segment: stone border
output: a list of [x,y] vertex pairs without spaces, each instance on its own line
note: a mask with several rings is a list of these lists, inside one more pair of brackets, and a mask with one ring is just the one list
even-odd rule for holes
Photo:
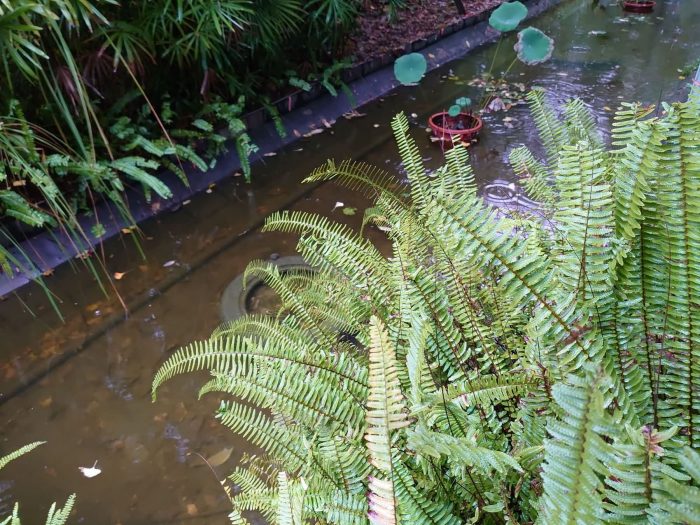
[[[324,121],[334,121],[349,111],[383,96],[399,86],[393,75],[393,53],[362,64],[362,76],[349,86],[354,96],[354,104],[344,96],[333,97],[326,94],[283,116],[285,128],[296,130],[299,134],[280,138],[271,122],[263,123],[251,131],[251,137],[260,148],[252,162],[257,162],[267,153],[273,152],[295,141],[300,136],[322,126]],[[104,235],[98,239],[90,233],[95,219],[84,214],[78,221],[88,239],[77,242],[59,230],[42,232],[19,245],[23,253],[34,254],[33,261],[28,261],[16,247],[9,252],[30,269],[16,272],[12,279],[4,274],[0,275],[0,297],[10,294],[42,274],[86,251],[90,251],[102,242],[116,235],[128,224],[121,219],[113,204],[105,200],[96,205],[96,215],[105,229]],[[495,39],[497,35],[485,21],[491,11],[487,11],[453,24],[441,32],[415,42],[405,48],[421,49],[426,57],[429,71],[462,57],[469,52]],[[133,220],[138,224],[154,216],[173,209],[192,196],[205,190],[212,184],[222,181],[241,168],[234,146],[230,143],[230,152],[219,159],[214,169],[204,173],[187,170],[190,180],[190,187],[184,186],[176,175],[165,171],[160,179],[172,189],[173,198],[160,202],[157,212],[145,199],[144,195],[135,189],[126,192]],[[527,20],[536,17],[566,0],[524,0],[529,6]],[[441,39],[440,35],[452,33]],[[434,36],[436,41],[429,43]]]

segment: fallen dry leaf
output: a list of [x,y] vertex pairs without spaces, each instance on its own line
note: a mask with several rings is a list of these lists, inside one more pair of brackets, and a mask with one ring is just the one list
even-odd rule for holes
[[306,138],[311,137],[313,136],[324,132],[324,130],[320,128],[316,129],[313,129],[307,133],[303,135]]
[[230,457],[233,451],[233,447],[225,448],[209,457],[206,461],[213,467],[217,467],[225,463]]
[[102,472],[101,469],[96,468],[97,462],[96,460],[94,464],[92,467],[79,467],[79,469],[84,476],[88,478],[92,478],[98,475]]
[[126,272],[115,272],[113,275],[116,280],[121,280],[126,274]]
[[358,118],[366,116],[366,113],[361,113],[355,110],[353,110],[343,114],[344,118],[349,120],[351,119]]

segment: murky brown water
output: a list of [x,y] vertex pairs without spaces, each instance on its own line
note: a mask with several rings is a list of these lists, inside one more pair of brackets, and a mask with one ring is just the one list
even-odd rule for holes
[[[219,400],[211,395],[199,402],[194,398],[202,377],[181,377],[163,386],[157,403],[150,403],[150,384],[156,368],[172,350],[197,338],[205,337],[218,323],[220,294],[251,259],[294,253],[294,238],[258,232],[256,228],[268,213],[285,206],[324,213],[357,227],[366,204],[361,198],[328,184],[315,189],[299,185],[299,181],[327,158],[358,158],[394,171],[400,171],[389,128],[390,118],[401,109],[410,114],[428,166],[440,164],[441,151],[430,144],[423,124],[430,113],[447,108],[458,95],[477,96],[466,83],[491,62],[492,46],[479,51],[428,76],[419,88],[405,88],[361,110],[365,117],[339,121],[331,130],[297,143],[255,167],[252,186],[235,179],[195,198],[180,210],[144,224],[142,245],[149,258],[143,261],[127,236],[104,244],[104,257],[109,271],[125,274],[114,285],[131,309],[127,317],[113,295],[107,300],[81,268],[61,267],[48,279],[67,321],[62,325],[39,290],[29,287],[0,304],[1,452],[7,452],[35,439],[49,442],[0,472],[0,516],[5,514],[11,501],[19,500],[27,523],[41,523],[50,503],[77,492],[76,523],[138,525],[162,523],[226,524],[227,501],[219,483],[248,446],[219,427],[211,415]],[[688,82],[679,80],[677,69],[700,56],[700,3],[693,0],[661,0],[653,16],[624,15],[617,7],[592,9],[590,0],[571,0],[533,23],[555,38],[557,47],[553,59],[540,67],[512,69],[512,80],[547,87],[558,102],[578,95],[593,108],[602,128],[608,127],[611,111],[621,99],[651,101],[681,97]],[[509,149],[522,143],[534,144],[534,128],[523,106],[487,116],[482,141],[470,149],[476,174],[487,197],[494,203],[512,204],[523,198],[505,163]],[[201,460],[233,446],[231,458],[212,472]],[[495,70],[504,69],[511,61],[512,42],[506,42]],[[90,467],[97,460],[102,473],[91,479],[83,477],[77,467]],[[337,203],[359,209],[356,215],[344,215]]]

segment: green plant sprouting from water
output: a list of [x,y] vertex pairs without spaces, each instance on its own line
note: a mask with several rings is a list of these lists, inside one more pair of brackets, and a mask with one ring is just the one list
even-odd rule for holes
[[218,328],[210,339],[190,344],[169,358],[154,378],[153,392],[174,375],[207,369],[212,377],[200,391],[229,394],[218,413],[221,423],[269,454],[230,476],[240,493],[232,498],[234,523],[246,523],[242,513],[252,509],[279,523],[389,524],[520,523],[623,523],[682,524],[700,522],[700,310],[700,245],[700,95],[696,92],[688,102],[665,105],[663,117],[651,117],[649,108],[624,103],[614,118],[611,148],[603,145],[590,114],[579,100],[568,103],[562,120],[546,103],[543,91],[528,96],[547,159],[540,159],[522,146],[511,153],[511,164],[540,208],[503,214],[478,198],[465,147],[449,150],[444,167],[428,174],[402,114],[392,124],[409,182],[405,187],[390,174],[362,163],[330,161],[308,177],[313,182],[330,180],[370,196],[375,204],[365,212],[365,224],[380,226],[393,245],[387,258],[364,236],[320,216],[304,212],[278,212],[268,219],[264,230],[299,233],[298,250],[317,272],[286,277],[263,261],[250,267],[280,294],[285,315],[278,318],[247,316]]

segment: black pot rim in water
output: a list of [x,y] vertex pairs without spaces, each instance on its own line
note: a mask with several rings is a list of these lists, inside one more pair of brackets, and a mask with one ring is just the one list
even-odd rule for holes
[[[248,278],[247,285],[244,290],[244,277],[245,271],[228,284],[221,296],[220,309],[220,317],[225,322],[230,322],[250,313],[248,309],[248,302],[250,297],[258,287],[265,283],[260,279],[253,276]],[[283,256],[268,262],[276,265],[281,273],[293,270],[302,269],[313,269],[301,256]]]

